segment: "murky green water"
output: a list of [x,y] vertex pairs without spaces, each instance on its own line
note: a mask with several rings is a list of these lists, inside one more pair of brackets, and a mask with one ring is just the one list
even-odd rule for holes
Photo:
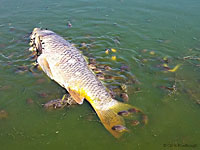
[[[0,119],[0,150],[21,149],[37,150],[46,149],[68,149],[73,150],[77,149],[116,150],[130,150],[193,149],[200,149],[200,130],[199,128],[200,120],[199,116],[200,112],[200,53],[200,1],[196,0],[167,0],[163,1],[157,0],[111,0],[107,1],[93,0],[56,1],[52,0],[38,0],[32,1],[20,0],[16,1],[12,0],[0,0],[0,110],[5,110],[8,114],[7,118]],[[109,64],[116,72],[122,63],[130,67],[129,74],[133,75],[139,82],[131,85],[129,91],[129,103],[142,109],[149,116],[149,122],[147,126],[129,127],[131,132],[118,140],[114,139],[105,129],[98,120],[90,106],[86,102],[82,105],[54,111],[45,111],[40,105],[52,99],[60,98],[64,92],[57,84],[47,78],[45,74],[36,70],[34,74],[29,71],[19,71],[18,67],[25,66],[30,67],[33,61],[29,58],[28,43],[28,36],[34,27],[40,27],[47,28],[52,30],[74,43],[78,45],[83,42],[91,46],[82,53],[90,54],[96,58],[98,63],[102,63]],[[174,72],[170,72],[163,68],[163,63],[168,63],[169,68],[173,69],[177,64],[181,64],[180,68]],[[116,48],[118,53],[106,55],[105,48]],[[113,61],[109,58],[116,54],[117,60]],[[70,29],[67,25],[68,21],[73,25]],[[93,114],[92,119],[88,119],[89,114]],[[32,99],[32,102],[27,103],[27,99]]]

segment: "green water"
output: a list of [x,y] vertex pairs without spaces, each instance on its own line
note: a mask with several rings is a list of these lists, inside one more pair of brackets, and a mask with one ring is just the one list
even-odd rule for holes
[[[198,103],[200,99],[200,59],[200,16],[199,12],[200,8],[200,1],[196,0],[113,0],[106,1],[98,0],[76,0],[72,1],[38,0],[33,1],[29,0],[0,0],[0,110],[4,110],[8,113],[8,117],[0,120],[0,150],[6,150],[17,149],[21,150],[62,149],[77,150],[75,149],[116,150],[133,150],[192,149],[200,149],[200,131],[199,127],[200,121],[200,107]],[[20,72],[16,69],[20,66],[26,66],[30,67],[33,61],[29,59],[28,42],[28,36],[34,27],[41,27],[51,29],[65,38],[78,45],[83,42],[91,46],[85,53],[90,54],[97,59],[97,63],[104,63],[109,65],[119,72],[120,63],[127,64],[130,68],[130,73],[140,82],[130,85],[129,96],[129,103],[142,109],[149,116],[149,122],[147,126],[130,127],[130,132],[118,140],[114,139],[105,129],[98,120],[89,104],[85,102],[83,105],[71,107],[62,110],[46,111],[40,105],[52,99],[60,98],[64,92],[61,87],[46,77],[44,73],[36,70],[32,73],[28,71]],[[174,72],[164,71],[162,65],[164,56],[169,60],[168,66],[173,69],[177,64],[181,64],[180,68]],[[106,55],[104,50],[107,48],[117,48],[116,61],[113,61],[109,58],[114,54]],[[176,90],[172,91],[162,87],[172,87],[174,85]],[[88,114],[93,114],[93,120],[87,119]],[[27,104],[27,99],[33,99],[33,104]],[[72,25],[71,29],[67,26],[68,20]],[[135,88],[140,88],[139,92],[134,91]],[[48,96],[41,96],[41,93],[46,93]],[[192,56],[187,59],[182,59],[187,56]]]

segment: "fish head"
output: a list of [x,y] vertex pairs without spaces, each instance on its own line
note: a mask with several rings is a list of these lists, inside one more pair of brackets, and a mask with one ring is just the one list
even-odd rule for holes
[[37,56],[38,55],[42,54],[42,48],[43,50],[42,45],[42,38],[47,35],[53,34],[53,32],[49,30],[45,29],[38,28],[34,28],[30,36],[30,46],[34,47],[33,48],[32,50],[35,50],[37,52]]

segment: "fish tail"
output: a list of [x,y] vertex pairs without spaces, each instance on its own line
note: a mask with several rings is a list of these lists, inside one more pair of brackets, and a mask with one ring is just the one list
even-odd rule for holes
[[[105,104],[105,107],[103,106],[99,108],[95,108],[95,106],[93,106],[97,114],[105,128],[115,137],[118,138],[125,132],[127,132],[130,131],[126,128],[124,118],[122,117],[127,117],[127,118],[131,115],[135,115],[138,113],[143,114],[143,112],[137,108],[128,104],[123,103],[115,100],[114,99],[110,102],[114,104],[111,104],[110,106],[107,104]],[[145,124],[147,123],[147,119],[145,120]],[[148,117],[144,117],[146,118]]]

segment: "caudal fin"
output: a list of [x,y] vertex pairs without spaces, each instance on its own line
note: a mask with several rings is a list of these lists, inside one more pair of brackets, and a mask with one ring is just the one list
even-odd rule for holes
[[113,105],[112,103],[110,106],[106,105],[105,107],[96,108],[93,106],[102,123],[104,126],[114,137],[119,138],[123,133],[128,131],[128,130],[125,125],[124,117],[128,118],[129,116],[133,116],[139,113],[143,116],[141,117],[146,119],[142,121],[145,125],[147,122],[147,116],[142,113],[142,111],[135,107],[131,106],[131,105],[116,101],[117,100],[112,100]]

